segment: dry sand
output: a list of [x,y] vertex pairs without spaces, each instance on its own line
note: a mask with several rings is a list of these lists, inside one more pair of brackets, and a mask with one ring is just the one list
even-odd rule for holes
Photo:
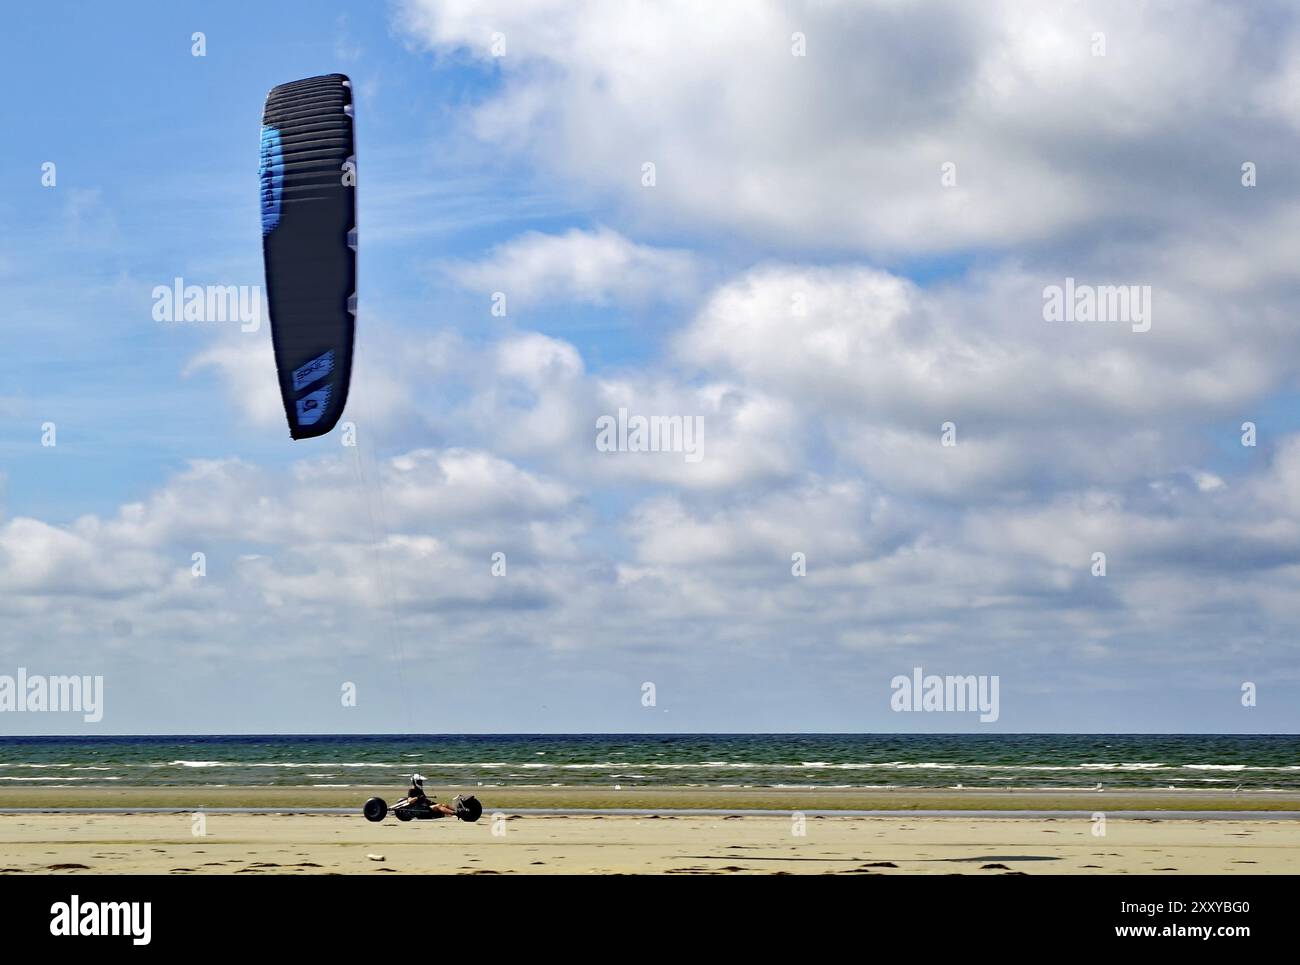
[[807,817],[802,837],[792,816],[523,816],[500,812],[472,825],[450,820],[371,824],[358,815],[206,814],[205,835],[195,835],[192,814],[0,814],[0,873],[161,874],[373,873],[538,873],[983,874],[1187,874],[1300,873],[1300,822],[1257,815],[1241,820],[1107,820],[1105,837],[1094,836],[1092,821],[1082,818]]

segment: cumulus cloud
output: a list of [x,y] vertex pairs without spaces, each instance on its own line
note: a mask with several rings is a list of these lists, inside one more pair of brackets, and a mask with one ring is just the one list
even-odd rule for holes
[[453,262],[444,266],[445,271],[462,286],[485,292],[503,292],[510,298],[535,303],[551,300],[602,305],[628,301],[641,302],[653,299],[680,299],[694,292],[697,284],[697,273],[693,258],[687,252],[636,244],[613,230],[602,228],[591,231],[573,229],[559,236],[530,231],[494,248],[484,259],[474,262]]
[[255,337],[245,332],[216,340],[195,355],[182,372],[186,377],[209,371],[214,372],[225,385],[229,396],[244,418],[255,425],[270,426],[285,418],[277,380],[274,358],[269,337]]
[[[414,615],[444,606],[483,610],[539,607],[575,578],[562,575],[585,567],[575,544],[586,528],[575,491],[480,451],[417,449],[377,463],[354,451],[303,461],[276,472],[235,459],[196,461],[138,502],[125,504],[109,517],[89,515],[63,526],[19,516],[0,526],[0,577],[7,589],[0,604],[12,627],[32,621],[67,621],[81,627],[72,644],[90,648],[128,615],[135,644],[160,661],[189,659],[193,649],[172,655],[164,648],[195,637],[201,622],[227,640],[265,632],[266,607],[301,616],[306,623],[277,631],[286,652],[311,654],[329,646],[313,628],[323,611],[348,622],[391,609]],[[498,551],[516,568],[511,581],[492,579],[488,567]],[[194,553],[204,554],[206,573],[193,574]]]
[[146,590],[158,585],[163,577],[160,558],[154,551],[121,545],[112,566],[105,566],[95,539],[97,527],[93,520],[83,520],[68,528],[53,526],[32,518],[16,517],[0,527],[0,580],[13,595],[37,595],[47,598],[82,594],[94,597],[111,597]]
[[[1272,27],[1246,9],[1214,2],[1138,5],[1125,2],[1049,5],[1020,0],[976,4],[699,4],[676,2],[624,7],[596,2],[472,3],[455,0],[404,0],[398,22],[413,39],[439,53],[468,54],[501,69],[503,85],[477,107],[477,131],[487,142],[524,155],[586,196],[609,197],[649,224],[749,231],[772,240],[874,251],[936,251],[1064,238],[1066,233],[1108,233],[1141,209],[1144,231],[1197,227],[1205,217],[1239,218],[1238,160],[1220,162],[1204,143],[1250,144],[1259,164],[1280,164],[1295,153],[1297,128],[1278,122],[1295,114],[1288,78],[1296,60],[1290,15],[1270,7]],[[647,160],[658,167],[655,188],[642,187],[640,170]],[[941,165],[956,164],[956,184],[941,185]],[[507,55],[492,57],[493,34],[505,35]],[[798,33],[806,39],[806,56],[792,56]]]
[[[1300,333],[1279,323],[1287,295],[1283,290],[1257,290],[1247,305],[1238,294],[1192,287],[1157,254],[1133,262],[1135,272],[1153,280],[1154,323],[1148,333],[1123,324],[1047,322],[1043,315],[1043,286],[1062,281],[1071,268],[1046,258],[1032,268],[1010,263],[927,287],[869,266],[758,265],[718,287],[673,342],[682,366],[780,400],[799,413],[805,437],[814,436],[894,490],[943,494],[955,500],[980,501],[986,494],[1147,481],[1180,466],[1209,457],[1202,426],[1235,418],[1293,382]],[[958,445],[940,447],[941,426],[952,422]],[[1251,327],[1224,320],[1252,318]]]

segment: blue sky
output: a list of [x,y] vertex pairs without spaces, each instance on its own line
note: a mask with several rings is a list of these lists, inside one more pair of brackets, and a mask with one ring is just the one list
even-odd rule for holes
[[[409,2],[366,9],[327,3],[127,6],[40,5],[10,18],[0,48],[11,96],[0,107],[9,148],[0,153],[0,281],[8,311],[0,372],[0,672],[103,673],[108,703],[103,732],[760,730],[1295,731],[1300,537],[1294,251],[1300,194],[1286,164],[1300,141],[1300,33],[1285,6],[1099,4],[1051,11],[1025,3],[931,6],[758,4],[754,10]],[[362,442],[290,441],[275,392],[268,334],[225,323],[157,323],[150,313],[155,285],[262,285],[256,154],[262,100],[274,84],[336,70],[352,76],[357,104],[360,309],[351,419]],[[889,679],[919,664],[931,672],[1002,677],[1000,722],[889,712]],[[1151,332],[1120,322],[1046,323],[1041,290],[1069,278],[1152,289]],[[705,455],[595,451],[595,419],[617,411],[702,419]],[[52,714],[0,720],[20,732],[72,732],[76,720]],[[358,706],[339,704],[342,683],[358,684]],[[1259,685],[1259,705],[1241,706],[1242,683]],[[1242,422],[1257,424],[1258,446],[1240,445]],[[490,313],[492,292],[507,293],[507,317]],[[958,446],[939,445],[944,422],[957,425]],[[1258,185],[1242,186],[1242,162],[1258,165]],[[207,575],[191,576],[191,553],[207,554]],[[807,555],[808,576],[791,575],[791,554]],[[44,422],[57,425],[57,447],[40,445]],[[656,683],[657,707],[641,705],[643,682]],[[491,575],[492,553],[506,553],[508,574]]]

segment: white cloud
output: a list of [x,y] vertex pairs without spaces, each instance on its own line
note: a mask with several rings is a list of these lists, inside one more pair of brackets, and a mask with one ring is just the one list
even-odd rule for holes
[[[1041,289],[1066,277],[1068,267],[1007,264],[926,288],[885,272],[861,266],[760,265],[719,286],[674,341],[676,356],[690,371],[778,401],[796,412],[804,438],[819,438],[873,479],[894,489],[971,500],[1017,491],[1068,489],[1149,479],[1209,456],[1203,424],[1247,415],[1267,393],[1283,390],[1294,376],[1300,333],[1282,324],[1287,294],[1263,289],[1245,304],[1236,291],[1199,290],[1156,255],[1152,265],[1131,254],[1128,270],[1153,282],[1154,323],[1150,332],[1134,333],[1129,325],[1045,322]],[[940,447],[941,425],[955,424],[957,446]]]
[[284,421],[285,416],[269,337],[242,333],[217,340],[194,356],[183,371],[186,377],[209,370],[214,371],[225,384],[230,398],[244,417],[255,425],[268,426]]
[[[442,607],[510,610],[534,608],[573,589],[574,576],[587,566],[574,545],[586,529],[575,491],[484,452],[415,450],[374,464],[354,451],[296,463],[284,472],[261,469],[239,460],[196,461],[139,502],[124,504],[110,517],[87,515],[64,527],[21,516],[0,526],[0,609],[8,623],[6,642],[31,642],[52,631],[67,633],[68,644],[88,652],[126,617],[134,647],[160,663],[188,659],[204,646],[228,647],[232,641],[277,632],[287,653],[310,653],[332,645],[320,639],[322,613],[340,624],[365,623],[373,613],[396,610],[408,623]],[[513,573],[511,580],[493,578],[489,569],[494,552],[505,552]],[[207,574],[198,578],[190,572],[194,552],[205,553]],[[271,632],[262,627],[273,611],[290,628]]]
[[687,252],[636,244],[606,227],[590,231],[574,229],[557,236],[531,231],[498,246],[478,262],[453,262],[443,266],[449,275],[463,286],[485,292],[504,292],[508,298],[533,303],[555,300],[602,305],[663,299],[680,299],[693,293],[698,283],[695,263]]
[[52,526],[36,519],[17,517],[0,526],[0,583],[15,596],[31,594],[48,598],[64,595],[85,595],[93,597],[114,597],[156,588],[164,579],[160,556],[151,550],[121,545],[112,566],[105,566],[96,541],[94,523],[84,520],[68,528]]
[[[1215,168],[1197,146],[1209,140],[1256,144],[1268,130],[1266,160],[1280,163],[1297,148],[1294,131],[1280,137],[1275,118],[1295,114],[1284,92],[1293,60],[1287,30],[1260,31],[1247,11],[1217,2],[1138,6],[1123,0],[1047,6],[1032,0],[914,5],[789,3],[699,4],[683,1],[631,6],[595,2],[469,3],[458,0],[405,0],[398,23],[414,40],[439,53],[467,53],[500,70],[505,83],[477,108],[477,131],[488,143],[525,156],[587,198],[612,198],[631,216],[662,227],[742,231],[786,244],[879,251],[942,251],[1056,238],[1120,221],[1139,208],[1145,229],[1197,227],[1208,214],[1240,218],[1235,163]],[[957,164],[957,186],[941,187],[940,165]],[[657,164],[658,184],[641,187],[641,164]],[[493,58],[489,46],[495,32],[506,36],[507,54]],[[794,32],[807,38],[807,56],[791,56]],[[1094,55],[1095,34],[1104,34],[1105,56]],[[1249,90],[1278,90],[1258,103]]]

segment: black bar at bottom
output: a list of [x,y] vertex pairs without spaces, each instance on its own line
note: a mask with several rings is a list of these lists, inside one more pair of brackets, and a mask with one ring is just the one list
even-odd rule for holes
[[[128,954],[161,951],[285,953],[362,951],[405,956],[413,947],[450,950],[447,942],[497,950],[503,941],[526,941],[543,954],[547,947],[612,951],[631,940],[654,943],[691,935],[691,948],[769,946],[775,931],[809,949],[839,938],[861,949],[988,951],[1002,946],[1086,948],[1098,946],[1183,947],[1192,942],[1228,952],[1258,938],[1287,939],[1294,926],[1283,918],[1293,877],[1098,876],[1076,877],[1005,873],[993,876],[911,877],[883,872],[836,883],[792,876],[759,890],[755,881],[707,882],[623,877],[596,882],[585,876],[504,882],[487,876],[444,878],[401,876],[53,876],[0,878],[0,921],[7,950],[30,947],[120,948]],[[108,935],[86,935],[85,931],[117,931]]]

